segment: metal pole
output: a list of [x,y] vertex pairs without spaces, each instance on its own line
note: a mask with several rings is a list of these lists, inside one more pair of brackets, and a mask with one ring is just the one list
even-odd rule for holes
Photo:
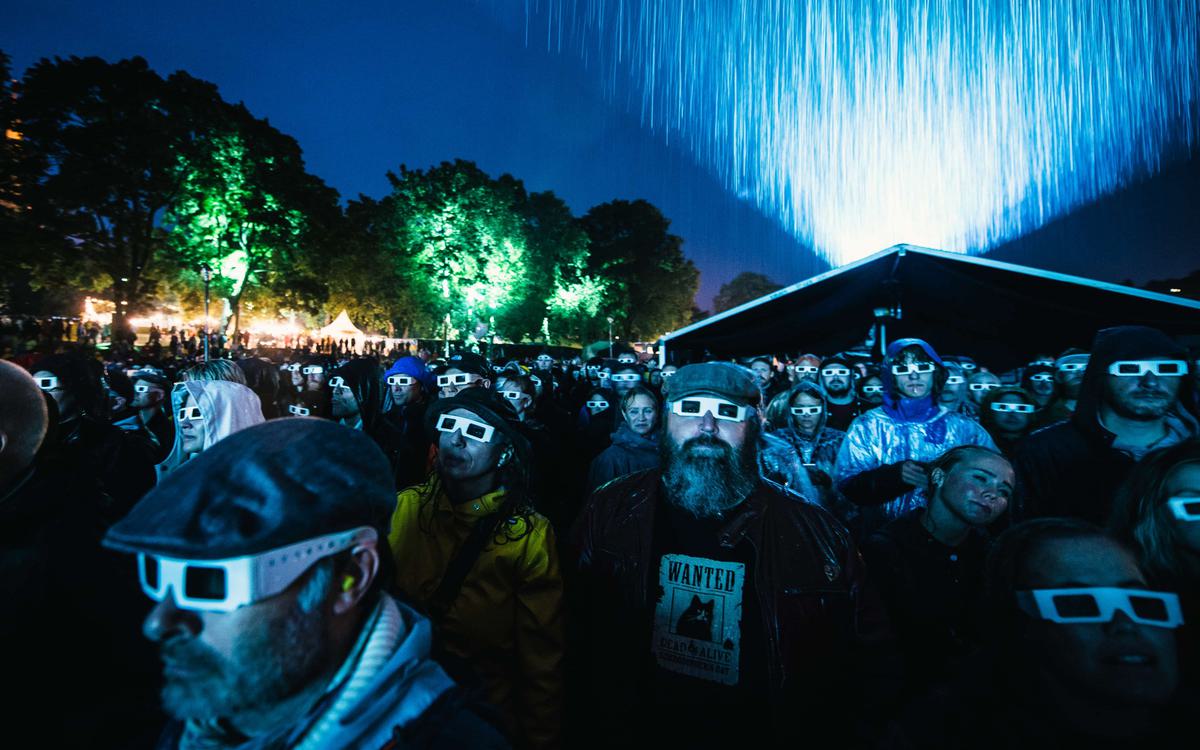
[[614,318],[610,316],[611,317],[607,317],[608,327],[609,353],[609,359],[613,359],[613,350],[614,352],[613,342],[612,325],[614,321]]
[[211,268],[206,264],[201,266],[201,271],[205,286],[205,296],[204,300],[205,316],[203,329],[204,337],[204,359],[206,363],[210,361],[209,324],[210,288]]

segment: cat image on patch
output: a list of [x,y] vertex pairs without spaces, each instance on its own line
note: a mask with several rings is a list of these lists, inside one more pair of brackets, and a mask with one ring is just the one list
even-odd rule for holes
[[698,596],[693,595],[691,603],[678,619],[676,626],[676,634],[697,640],[712,641],[712,624],[715,598],[702,603]]

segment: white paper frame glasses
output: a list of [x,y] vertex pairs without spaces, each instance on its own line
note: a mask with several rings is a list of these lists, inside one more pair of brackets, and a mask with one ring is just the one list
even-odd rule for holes
[[1061,624],[1080,624],[1110,622],[1117,611],[1123,612],[1131,620],[1139,624],[1169,628],[1175,628],[1184,623],[1179,597],[1175,593],[1128,588],[1108,587],[1080,587],[1057,589],[1039,589],[1016,592],[1019,607],[1029,615]]
[[375,548],[379,535],[374,528],[365,526],[304,541],[259,554],[226,559],[196,561],[156,556],[149,553],[138,553],[138,573],[142,589],[151,599],[160,602],[166,598],[168,590],[172,591],[176,605],[183,609],[219,612],[231,612],[243,606],[272,597],[284,591],[317,561],[348,549]]
[[1159,377],[1182,377],[1188,373],[1188,363],[1183,360],[1118,360],[1109,365],[1108,374],[1123,377],[1141,377],[1148,373],[1152,373]]
[[742,422],[746,420],[750,412],[750,407],[737,404],[722,398],[706,396],[690,396],[671,402],[671,412],[677,416],[697,418],[702,417],[707,413],[711,413],[715,419],[723,421]]
[[495,429],[492,425],[465,417],[442,414],[436,423],[436,427],[440,432],[449,433],[459,432],[468,438],[478,442],[491,443]]
[[1169,498],[1166,502],[1176,520],[1192,522],[1200,521],[1200,497],[1193,496],[1189,497],[1175,497]]

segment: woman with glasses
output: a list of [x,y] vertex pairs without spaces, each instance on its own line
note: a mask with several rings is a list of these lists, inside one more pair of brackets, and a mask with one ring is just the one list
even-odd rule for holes
[[660,424],[661,404],[655,392],[643,385],[636,385],[622,396],[619,406],[620,420],[617,429],[613,432],[611,445],[592,461],[588,474],[588,491],[591,492],[615,478],[659,466],[658,428]]
[[1026,390],[1017,386],[1002,386],[987,391],[981,402],[979,419],[980,423],[990,434],[1002,454],[1010,456],[1018,442],[1035,429],[1038,409],[1034,400]]
[[155,467],[159,481],[191,458],[237,431],[265,421],[258,395],[246,385],[224,380],[189,380],[175,384],[171,397],[176,423],[175,443],[166,459]]

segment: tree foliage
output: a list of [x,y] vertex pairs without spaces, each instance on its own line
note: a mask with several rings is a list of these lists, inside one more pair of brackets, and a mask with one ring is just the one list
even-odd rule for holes
[[778,290],[783,287],[762,274],[750,272],[742,272],[721,287],[714,300],[714,311],[720,313]]
[[590,254],[587,265],[588,273],[608,281],[600,314],[615,318],[614,329],[633,341],[650,340],[689,323],[694,297],[699,287],[699,270],[682,254],[682,238],[668,233],[670,223],[656,207],[643,200],[631,201],[617,200],[594,207],[580,220],[590,240]]

